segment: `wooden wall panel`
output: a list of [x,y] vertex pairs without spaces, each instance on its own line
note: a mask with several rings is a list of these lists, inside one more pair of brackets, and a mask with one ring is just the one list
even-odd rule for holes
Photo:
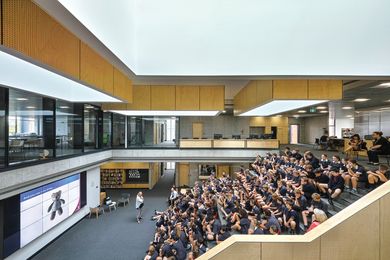
[[224,110],[225,94],[225,88],[222,84],[221,86],[200,86],[200,110],[217,110],[221,111]]
[[275,259],[282,260],[280,259],[287,260],[292,260],[293,252],[293,244],[291,243],[288,244],[284,243],[261,243],[262,247],[262,254],[260,259],[263,260],[277,260]]
[[189,163],[179,163],[179,186],[188,185],[189,185],[189,175],[190,171],[189,167]]
[[114,93],[113,87],[114,79],[114,67],[104,59],[95,52],[94,50],[84,43],[81,43],[80,56],[80,80],[92,85],[110,94]]
[[176,110],[199,110],[200,105],[199,104],[199,86],[185,86],[177,85],[176,88]]
[[[217,255],[214,257],[210,259],[215,260],[232,260],[243,259],[241,260],[248,259],[261,259],[261,244],[259,243],[234,243],[229,247],[221,252]],[[273,260],[274,260],[279,258],[273,258]]]
[[151,108],[151,87],[148,85],[135,85],[131,88],[133,89],[133,93],[132,104],[127,104],[127,109],[132,110],[150,110]]
[[256,99],[258,104],[260,104],[265,103],[271,100],[272,100],[273,90],[273,84],[272,80],[259,80],[257,81],[256,82],[257,91],[257,95]]
[[114,74],[113,78],[114,82],[113,87],[113,91],[114,95],[130,103],[132,102],[133,92],[131,81],[127,76],[120,71],[118,69],[114,68]]
[[[370,259],[371,260],[375,260],[379,259],[379,248],[380,244],[379,233],[380,233],[379,226],[379,201],[377,201],[365,208],[346,221],[330,230],[321,237],[321,259],[343,260],[347,259],[362,260]],[[356,238],[361,238],[364,237],[364,239],[353,239]]]
[[166,85],[162,86],[155,85],[151,86],[151,110],[175,110],[175,104],[176,100],[175,95],[175,86]]
[[273,98],[276,99],[307,99],[308,97],[308,81],[306,80],[274,80],[273,83]]
[[387,195],[380,199],[379,204],[380,202],[380,223],[379,221],[380,229],[380,260],[385,260],[390,259],[390,231],[389,233],[390,227],[390,194],[387,194]]
[[320,100],[324,99],[333,100],[342,99],[343,95],[343,85],[341,80],[308,80],[308,95],[309,99],[320,99]]
[[3,44],[7,47],[14,49],[38,61],[48,65],[61,72],[77,79],[79,78],[79,58],[80,40],[47,14],[30,0],[3,0],[3,16],[4,39]]

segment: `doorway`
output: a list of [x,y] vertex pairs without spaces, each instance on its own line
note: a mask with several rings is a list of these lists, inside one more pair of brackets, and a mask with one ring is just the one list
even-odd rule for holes
[[292,124],[294,125],[290,125],[290,144],[298,144],[299,142],[299,127],[301,127],[297,124]]

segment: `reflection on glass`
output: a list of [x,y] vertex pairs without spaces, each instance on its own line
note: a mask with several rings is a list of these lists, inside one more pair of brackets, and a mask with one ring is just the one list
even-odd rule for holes
[[178,138],[178,125],[179,119],[175,117],[127,117],[128,147],[176,147]]
[[82,117],[80,109],[79,109],[71,103],[66,102],[58,100],[56,106],[56,156],[59,157],[67,155],[77,154],[82,152],[82,146],[78,145],[79,141],[77,140],[78,136],[74,133],[81,130],[82,124]]
[[5,143],[6,137],[6,130],[5,126],[6,120],[6,105],[7,97],[6,92],[8,91],[4,88],[0,88],[0,168],[4,168],[5,166],[5,149],[6,141]]
[[112,121],[111,123],[112,113],[108,112],[104,112],[103,115],[103,131],[102,142],[103,148],[111,148],[111,129]]
[[54,100],[38,96],[34,94],[18,90],[10,89],[9,92],[9,115],[8,119],[9,127],[9,163],[13,164],[21,162],[30,161],[49,158],[53,156],[54,140],[53,130],[54,126]]
[[117,114],[113,114],[113,147],[118,148],[124,148],[125,146],[125,127],[126,127],[125,123],[126,117],[123,115]]
[[98,116],[99,108],[96,107],[91,105],[86,104],[84,107],[84,150],[87,151],[98,149]]

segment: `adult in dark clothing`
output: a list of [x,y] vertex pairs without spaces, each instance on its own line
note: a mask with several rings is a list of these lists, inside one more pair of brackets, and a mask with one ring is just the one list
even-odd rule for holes
[[172,248],[175,252],[176,259],[179,260],[186,260],[187,255],[186,250],[186,249],[183,245],[183,244],[179,238],[172,246]]
[[313,153],[309,152],[306,152],[305,155],[305,159],[309,161],[313,168],[314,169],[320,168],[320,163],[319,159],[314,156]]
[[373,146],[368,150],[369,164],[378,165],[379,165],[379,160],[378,155],[386,155],[390,154],[390,143],[384,136],[383,138],[383,133],[379,131],[375,131],[377,132],[373,132],[372,137],[373,135]]

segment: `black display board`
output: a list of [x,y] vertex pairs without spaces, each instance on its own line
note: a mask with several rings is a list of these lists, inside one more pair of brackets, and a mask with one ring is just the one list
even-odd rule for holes
[[127,184],[141,184],[139,183],[146,184],[144,183],[148,184],[149,182],[149,169],[126,169],[125,172],[126,173],[125,182]]

